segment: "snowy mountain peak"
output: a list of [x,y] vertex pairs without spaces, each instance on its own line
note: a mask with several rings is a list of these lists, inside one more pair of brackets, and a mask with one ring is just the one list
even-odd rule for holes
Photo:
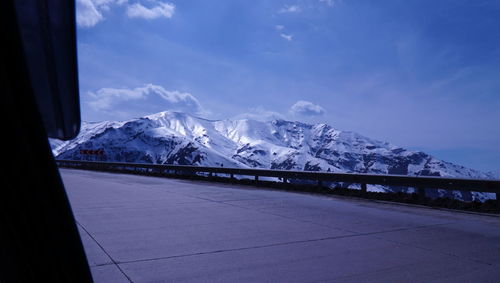
[[459,177],[466,178],[491,178],[491,176],[481,172],[439,160],[425,153],[407,150],[389,143],[374,140],[353,132],[341,131],[325,124],[310,124],[281,120],[264,122],[247,119],[237,120],[208,120],[180,112],[165,111],[133,120],[122,122],[83,123],[80,135],[75,140],[64,142],[52,141],[54,155],[62,159],[83,159],[92,158],[80,154],[80,149],[104,149],[106,155],[101,158],[109,161],[132,162],[142,162],[164,164],[190,164],[204,166],[247,167],[298,170],[341,172]]

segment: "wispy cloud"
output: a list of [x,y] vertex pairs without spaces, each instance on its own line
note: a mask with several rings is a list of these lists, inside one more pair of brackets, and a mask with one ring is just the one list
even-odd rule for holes
[[192,94],[188,93],[180,92],[176,90],[167,90],[161,86],[152,84],[148,84],[144,86],[131,89],[127,88],[102,88],[95,92],[87,92],[87,104],[95,111],[105,112],[112,111],[123,111],[124,107],[134,113],[139,113],[141,109],[148,109],[143,114],[150,114],[152,108],[156,111],[170,110],[196,114],[204,112],[199,102]]
[[109,12],[112,6],[120,6],[128,3],[128,0],[76,0],[76,11],[77,23],[78,27],[83,28],[89,28],[94,26],[105,19],[103,12]]
[[297,5],[285,5],[280,9],[279,8],[278,13],[297,13],[301,12],[301,8]]
[[297,119],[313,119],[316,117],[322,116],[326,113],[325,109],[318,105],[308,101],[300,100],[291,106],[287,113],[282,113],[267,109],[262,106],[250,109],[246,112],[233,117],[233,119],[248,119],[262,121],[278,120],[280,119],[284,120]]
[[293,39],[293,35],[289,35],[282,33],[281,32],[280,36],[288,41],[292,41]]
[[325,109],[318,105],[308,101],[299,100],[301,101],[297,101],[294,105],[292,105],[289,112],[293,115],[308,116],[320,116],[325,114],[326,113]]
[[275,29],[278,31],[280,31],[284,29],[286,27],[283,25],[275,25]]
[[89,28],[95,26],[99,22],[103,20],[104,18],[99,10],[97,4],[96,6],[92,0],[77,0],[76,5],[77,15],[77,23],[79,27]]
[[273,111],[265,109],[263,106],[258,106],[258,107],[250,109],[248,112],[240,114],[232,118],[233,119],[248,119],[260,121],[268,121],[280,119],[286,119],[286,117],[280,113]]
[[171,18],[175,11],[175,5],[171,3],[163,2],[158,2],[154,1],[154,5],[150,7],[146,7],[139,3],[132,4],[127,7],[127,16],[131,18],[141,18],[150,20],[151,19],[161,18],[162,17],[167,18]]

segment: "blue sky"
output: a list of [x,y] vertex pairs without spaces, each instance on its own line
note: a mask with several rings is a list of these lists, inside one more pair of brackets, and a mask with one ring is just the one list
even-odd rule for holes
[[123,120],[165,110],[186,111],[209,119],[240,118],[271,119],[280,118],[310,122],[324,122],[342,130],[349,130],[412,149],[422,150],[444,160],[485,171],[500,170],[500,1],[463,0],[441,1],[414,0],[382,1],[341,0],[251,1],[225,0],[209,1],[173,0],[169,1],[147,0],[77,0],[78,38],[82,116],[85,121]]

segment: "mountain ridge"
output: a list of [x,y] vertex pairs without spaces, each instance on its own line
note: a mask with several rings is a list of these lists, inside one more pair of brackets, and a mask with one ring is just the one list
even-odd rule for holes
[[[490,175],[479,171],[437,159],[421,151],[413,151],[385,142],[372,139],[353,132],[338,130],[326,124],[309,124],[296,121],[276,120],[264,122],[249,119],[231,120],[209,120],[180,112],[165,111],[122,122],[104,121],[106,122],[83,123],[81,132],[77,138],[68,142],[51,141],[55,158],[81,160],[89,157],[80,154],[80,150],[103,148],[106,154],[102,158],[108,161],[157,163],[158,164],[174,164],[293,170],[406,175],[415,176],[436,176],[483,179],[491,179]],[[461,198],[483,198],[473,194]]]

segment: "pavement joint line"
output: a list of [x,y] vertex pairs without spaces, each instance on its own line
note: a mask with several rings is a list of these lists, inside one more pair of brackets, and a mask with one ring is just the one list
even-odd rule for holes
[[[255,211],[270,215],[281,217],[286,219],[295,220],[300,222],[313,224],[324,227],[343,231],[353,233],[361,233],[360,231],[356,231],[335,227],[332,226],[298,218],[291,217],[279,214],[267,212],[260,209],[256,209]],[[465,222],[475,222],[472,220],[465,220],[467,221],[453,222],[449,222],[418,226],[408,227],[408,229],[412,229],[427,228],[434,226],[448,225],[453,224],[457,224]],[[230,205],[244,209],[253,210],[247,207],[229,203],[225,203]],[[393,204],[395,203],[389,202],[379,201],[382,203]],[[422,207],[417,205],[407,205],[413,207]],[[387,232],[395,232],[398,230],[387,230]],[[229,202],[227,201],[219,201],[222,203]],[[455,212],[455,210],[449,210],[447,211]],[[378,233],[384,233],[384,231],[379,231]],[[429,207],[424,206],[424,208],[429,208]],[[490,216],[489,214],[485,216]],[[399,203],[395,204],[398,205]],[[405,205],[407,204],[402,204]],[[405,229],[407,228],[402,228]]]
[[[173,192],[173,193],[191,197],[211,202],[228,205],[240,208],[259,212],[264,214],[277,216],[287,219],[305,223],[313,224],[324,227],[342,231],[354,233],[359,233],[356,231],[352,231],[340,228],[305,220],[295,218],[267,212],[257,209],[254,210],[250,208],[230,203],[228,202],[243,201],[247,200],[247,199],[235,200],[215,200],[201,197],[188,194],[184,194],[181,192]],[[407,206],[409,207],[424,208],[432,210],[436,210],[435,208],[426,206],[419,205],[415,205],[403,203],[399,203],[384,201],[378,201],[374,201],[376,202],[386,204]],[[260,198],[258,199],[248,199],[249,200],[257,200],[276,199],[280,198]],[[443,209],[443,211],[448,212],[458,212],[456,210],[448,209]],[[457,222],[452,222],[448,223],[442,224],[436,224],[439,225],[452,224]],[[467,214],[479,214],[477,213],[473,213],[466,211]],[[353,200],[358,201],[357,197]],[[490,216],[490,214],[486,214],[486,216]],[[420,227],[428,227],[426,225]],[[358,200],[360,201],[364,201],[366,200]],[[309,194],[312,195],[317,195],[315,194]],[[496,214],[492,216],[497,216]],[[463,211],[457,210],[460,212]],[[417,228],[418,227],[412,227]]]
[[[352,233],[357,234],[363,232],[345,229],[315,222],[287,216],[279,214],[271,213],[258,209],[253,209],[246,207],[230,203],[227,203],[227,201],[220,201],[210,200],[206,199],[209,201],[220,203],[236,207],[243,209],[254,211],[267,215],[271,215],[298,222],[306,223],[311,224],[340,231]],[[371,233],[379,234],[380,233],[393,232],[409,230],[416,229],[427,228],[435,226],[455,224],[459,222],[447,222],[445,223],[441,223],[426,225],[417,226],[401,228],[382,231],[370,232]]]
[[214,200],[201,197],[197,197],[192,195],[187,194],[184,196],[190,196],[188,197],[196,198],[207,201],[219,203],[231,202],[240,201],[245,201],[262,200],[269,200],[269,198],[257,198],[239,199],[219,200]]
[[259,212],[259,213],[267,215],[271,215],[298,222],[312,224],[322,227],[350,233],[359,233],[355,231],[351,231],[344,229],[340,228],[322,224],[307,220],[300,219],[283,215],[268,212],[258,209],[252,209],[247,207],[241,206],[235,204],[223,202],[220,202],[227,205],[237,207],[243,209]]
[[[133,282],[130,277],[126,274],[118,264],[113,258],[104,248],[88,231],[79,221],[75,219],[75,221],[85,232],[99,247],[106,255],[112,262],[111,264],[107,264],[105,265],[110,265],[112,264],[116,266],[119,270],[125,277],[128,281],[132,283]],[[99,266],[101,265],[97,265],[95,266]]]
[[[271,213],[260,210],[237,205],[233,203],[229,203],[231,200],[219,201],[195,196],[191,196],[191,197],[200,199],[208,201],[231,206],[264,214],[271,215],[298,222],[313,224],[318,226],[332,229],[345,232],[352,233],[361,233],[358,231],[354,231],[337,227],[333,227],[329,225],[322,224],[311,221],[290,217],[278,214]],[[445,222],[447,223],[442,223],[427,225],[416,226],[397,229],[388,230],[382,231],[371,232],[365,235],[385,233],[402,231],[416,229],[426,228],[443,225],[455,224],[459,222]]]
[[[256,212],[267,215],[271,215],[279,217],[297,222],[312,224],[322,227],[328,228],[340,231],[348,232],[352,233],[356,233],[358,232],[349,231],[341,228],[333,227],[326,225],[317,223],[310,221],[295,218],[267,212],[257,209],[253,209],[246,207],[237,205],[229,202],[233,202],[236,200],[229,200],[219,201],[190,195],[190,197],[201,199],[207,201],[230,206],[236,207],[241,209],[248,210]],[[259,200],[261,199],[257,199],[255,200]]]
[[288,242],[284,242],[264,245],[245,247],[226,249],[217,250],[211,251],[186,254],[175,255],[162,257],[151,258],[123,261],[118,262],[118,264],[124,264],[140,262],[154,261],[168,259],[180,258],[194,256],[215,254],[229,252],[241,251],[248,250],[273,247],[290,245],[304,243],[338,239],[353,237],[358,236],[365,236],[360,234],[358,235],[349,235],[329,237],[315,239],[301,240]]
[[393,243],[404,246],[407,246],[427,251],[444,255],[454,257],[460,259],[464,259],[473,262],[481,264],[491,266],[495,264],[488,262],[480,260],[479,260],[465,256],[461,256],[456,254],[435,250],[421,246],[408,243],[406,243],[394,240],[387,239],[380,237],[375,236],[375,238],[385,241]]
[[[343,275],[335,277],[330,281],[335,281],[335,282],[339,281],[343,281],[356,282],[361,280],[355,280],[356,278],[361,276],[372,275],[370,278],[377,278],[377,274],[391,272],[389,271],[397,270],[402,267],[407,267],[407,269],[413,268],[414,264],[415,263],[410,263],[406,264],[402,264],[389,267],[365,272],[361,272],[356,274]],[[347,280],[349,279],[355,279],[353,280]]]
[[263,245],[226,249],[211,251],[202,252],[187,254],[174,255],[161,257],[140,259],[135,260],[121,261],[115,262],[118,264],[125,264],[141,262],[153,261],[186,257],[195,256],[216,254],[220,253],[241,251],[273,247],[290,245],[306,243],[332,240],[350,238],[364,236],[370,236],[378,234],[400,231],[409,230],[420,228],[431,227],[441,225],[446,225],[452,223],[443,223],[441,224],[435,224],[431,225],[397,229],[381,231],[373,232],[362,233],[350,235],[346,235],[326,237],[314,239],[300,240],[295,241],[285,242]]
[[116,265],[116,264],[111,262],[109,263],[96,264],[92,266],[91,265],[91,269],[93,267],[99,267],[103,266]]
[[[411,247],[420,249],[431,252],[438,253],[444,255],[458,258],[462,259],[462,258],[473,262],[491,266],[494,263],[491,263],[471,258],[467,257],[463,257],[455,254],[437,251],[432,249],[417,245],[413,245],[411,244],[393,240],[386,239],[379,236],[374,236],[374,238],[385,241],[397,244]],[[420,229],[431,228],[437,226],[444,226],[454,224],[459,224],[464,222],[449,222],[447,223],[442,223],[427,225],[417,226],[413,227],[382,231],[372,233],[372,235],[376,235],[395,232],[412,230],[416,229]],[[349,231],[355,233],[357,231]]]

